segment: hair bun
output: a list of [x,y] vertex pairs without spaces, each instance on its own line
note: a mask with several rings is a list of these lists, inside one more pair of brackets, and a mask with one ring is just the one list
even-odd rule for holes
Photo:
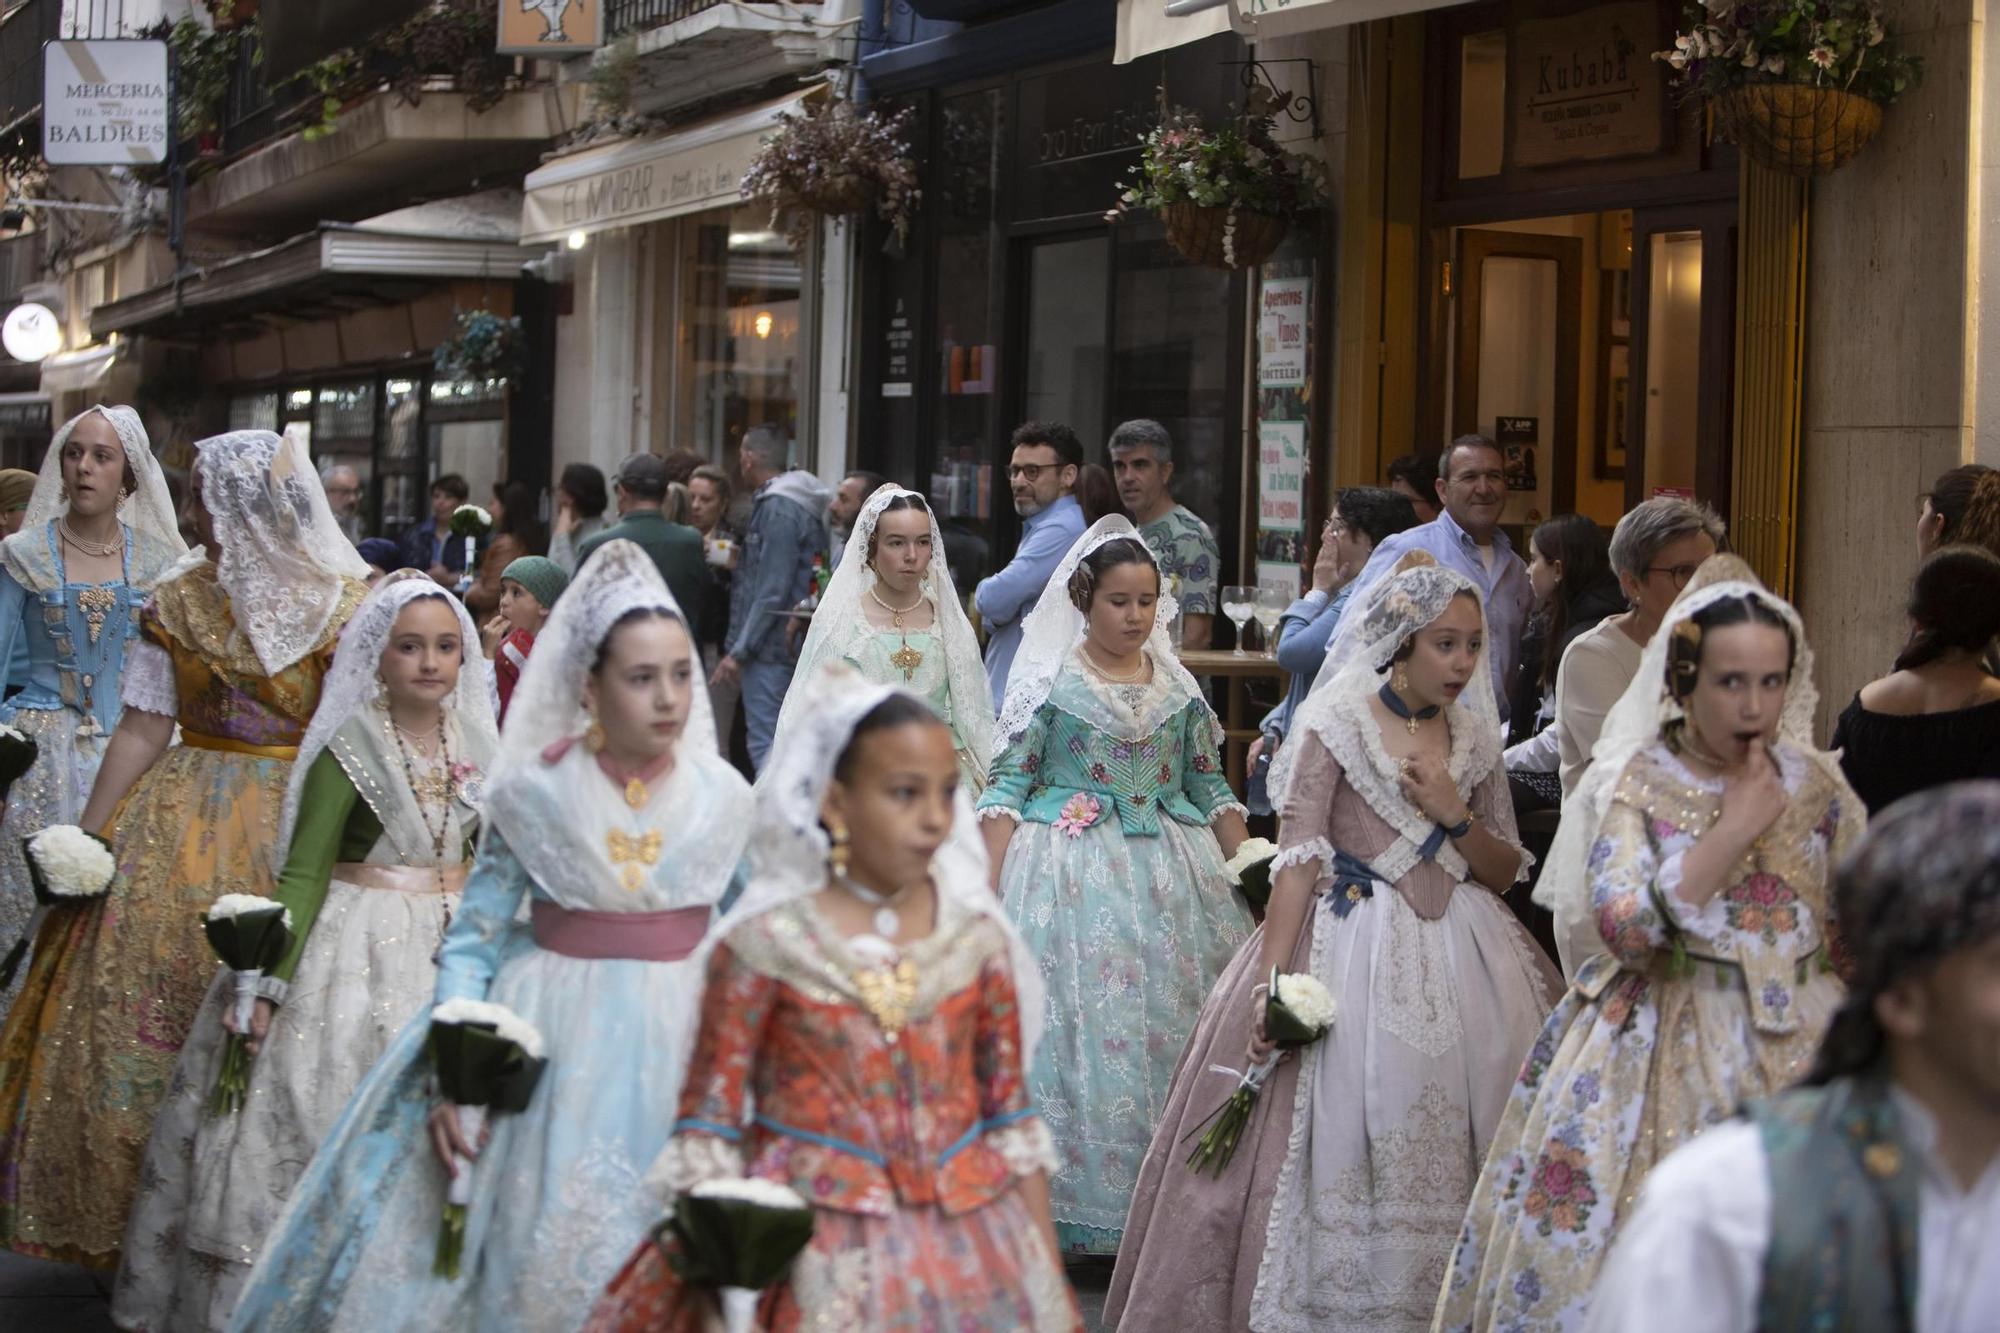
[[1392,570],[1391,575],[1399,574],[1413,569],[1437,566],[1438,562],[1429,552],[1421,549],[1413,549],[1401,556]]

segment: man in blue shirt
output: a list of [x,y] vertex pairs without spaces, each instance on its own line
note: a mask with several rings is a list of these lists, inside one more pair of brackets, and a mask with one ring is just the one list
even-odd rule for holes
[[814,557],[824,560],[829,550],[825,514],[832,490],[808,471],[787,468],[788,444],[774,428],[762,425],[746,432],[739,450],[739,466],[746,488],[754,493],[753,507],[730,590],[731,604],[725,656],[718,662],[712,682],[723,687],[740,679],[748,746],[754,768],[762,771],[794,666],[781,625],[812,587]]
[[432,517],[406,532],[403,539],[405,566],[426,572],[436,581],[448,587],[456,586],[465,567],[465,541],[450,537],[449,529],[452,513],[469,499],[469,485],[463,477],[455,473],[440,475],[432,484],[430,492]]
[[1372,589],[1411,550],[1424,549],[1442,565],[1466,576],[1479,589],[1488,626],[1488,648],[1500,717],[1506,721],[1513,678],[1518,667],[1519,643],[1533,601],[1526,567],[1498,526],[1508,491],[1502,453],[1494,441],[1480,434],[1455,438],[1440,457],[1437,490],[1444,509],[1436,519],[1381,541],[1352,589],[1350,604],[1364,607]]
[[1025,521],[1017,555],[1004,569],[977,584],[973,602],[989,631],[986,664],[996,715],[1004,701],[1007,681],[1021,639],[1023,618],[1034,607],[1058,565],[1086,527],[1080,506],[1072,494],[1084,457],[1078,436],[1066,424],[1028,422],[1014,430],[1008,478],[1016,511]]

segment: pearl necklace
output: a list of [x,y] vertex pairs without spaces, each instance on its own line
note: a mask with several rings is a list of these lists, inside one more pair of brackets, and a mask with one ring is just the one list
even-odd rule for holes
[[885,941],[893,943],[900,933],[901,920],[897,905],[908,893],[908,886],[890,894],[885,894],[860,884],[844,874],[835,874],[834,879],[842,889],[862,902],[875,908],[872,919],[873,930]]
[[122,547],[121,539],[105,543],[89,542],[77,535],[70,527],[65,516],[58,524],[59,535],[81,553],[96,558],[108,558],[118,553]]
[[1106,681],[1117,684],[1137,684],[1147,667],[1143,651],[1139,656],[1139,664],[1129,675],[1121,676],[1114,674],[1099,663],[1087,645],[1082,650],[1082,654],[1088,664],[1096,674]]

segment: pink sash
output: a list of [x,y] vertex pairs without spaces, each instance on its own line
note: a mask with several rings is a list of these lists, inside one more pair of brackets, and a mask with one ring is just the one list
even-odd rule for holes
[[710,908],[700,907],[654,912],[629,913],[566,909],[538,898],[531,905],[533,933],[539,948],[567,956],[588,959],[624,959],[659,962],[679,962],[692,954],[704,938],[711,916]]

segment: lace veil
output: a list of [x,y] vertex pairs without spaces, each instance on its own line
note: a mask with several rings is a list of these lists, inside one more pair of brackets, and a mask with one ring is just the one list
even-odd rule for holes
[[339,730],[359,710],[371,706],[376,696],[380,660],[402,609],[421,597],[436,596],[447,602],[458,619],[464,656],[458,684],[449,702],[462,735],[484,754],[495,753],[497,739],[491,666],[481,650],[477,627],[461,602],[426,576],[410,570],[387,575],[365,598],[342,630],[334,658],[322,685],[319,703],[302,741],[285,798],[278,847],[289,848],[308,773]]
[[1796,654],[1779,721],[1779,735],[1847,787],[1834,759],[1815,748],[1812,729],[1819,698],[1813,681],[1814,659],[1796,610],[1767,590],[1740,557],[1724,554],[1704,562],[1647,645],[1632,683],[1607,715],[1584,777],[1565,801],[1555,841],[1533,895],[1536,903],[1554,912],[1556,937],[1567,977],[1573,978],[1586,957],[1605,950],[1593,919],[1588,857],[1617,786],[1633,756],[1662,737],[1666,724],[1685,715],[1667,687],[1667,653],[1676,628],[1704,608],[1733,597],[1752,597],[1774,611],[1790,626]]
[[[1293,738],[1312,732],[1326,738],[1340,702],[1351,696],[1377,693],[1398,650],[1411,636],[1436,620],[1459,594],[1469,594],[1481,610],[1482,647],[1470,680],[1452,710],[1455,727],[1469,727],[1473,738],[1468,774],[1482,776],[1499,758],[1501,728],[1487,658],[1491,645],[1478,588],[1467,578],[1418,552],[1408,556],[1370,590],[1366,602],[1345,609],[1316,682],[1294,718]],[[1289,792],[1299,748],[1293,743],[1281,746],[1270,773],[1269,787],[1274,805],[1282,806]]]
[[[774,746],[768,765],[758,784],[758,803],[750,840],[751,877],[742,897],[710,932],[703,957],[740,922],[826,887],[829,840],[820,823],[820,810],[837,761],[861,719],[892,695],[909,693],[898,686],[869,682],[845,664],[828,664],[811,677],[801,677],[793,692],[805,701],[793,725]],[[1044,1028],[1045,998],[1039,964],[1007,919],[989,884],[989,862],[968,792],[960,787],[951,834],[932,862],[938,894],[995,922],[1008,941],[1019,1002],[1024,1068],[1031,1066]]]
[[[1100,519],[1077,539],[1056,569],[1032,611],[1025,617],[1021,644],[1014,659],[995,737],[994,758],[1025,731],[1053,688],[1065,664],[1084,638],[1086,618],[1071,600],[1067,588],[1082,559],[1098,548],[1120,538],[1133,540],[1150,551],[1133,525],[1123,515],[1113,514]],[[1155,671],[1168,674],[1169,706],[1179,707],[1189,698],[1202,698],[1198,685],[1174,652],[1167,629],[1178,614],[1177,600],[1163,591],[1158,598],[1155,625],[1144,649],[1153,661]],[[1218,744],[1224,738],[1219,721],[1212,724]]]
[[[264,430],[234,431],[197,442],[197,478],[221,550],[216,578],[229,596],[234,616],[267,673],[275,675],[305,657],[322,642],[342,599],[345,579],[365,580],[369,569],[338,527],[303,442]],[[206,553],[198,549],[162,577],[164,583],[205,561]]]
[[[870,635],[878,632],[866,619],[864,601],[878,579],[867,559],[870,541],[886,506],[897,497],[918,495],[893,484],[884,484],[864,503],[807,633],[794,674],[795,681],[810,681],[820,664],[857,656]],[[923,596],[933,604],[935,616],[933,635],[944,654],[955,725],[960,738],[983,772],[993,748],[990,691],[978,642],[946,565],[945,546],[935,513],[929,513],[932,559],[922,584]],[[789,691],[781,709],[774,738],[782,738],[803,710],[803,691]]]
[[185,551],[172,498],[163,473],[151,451],[149,439],[139,414],[129,406],[97,405],[65,422],[54,434],[45,456],[19,532],[7,539],[8,545],[40,545],[49,522],[67,513],[68,503],[64,490],[61,459],[65,445],[77,425],[93,412],[102,416],[118,434],[137,489],[120,504],[121,522],[175,556]]

